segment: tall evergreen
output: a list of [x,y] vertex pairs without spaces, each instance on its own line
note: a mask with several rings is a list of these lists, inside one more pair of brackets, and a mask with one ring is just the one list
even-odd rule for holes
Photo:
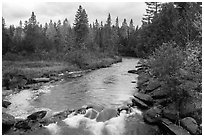
[[153,20],[154,15],[156,15],[161,9],[161,2],[145,2],[147,6],[146,13],[142,19],[143,24],[147,24],[151,23],[152,18]]
[[80,47],[79,45],[83,44],[83,43],[88,35],[89,31],[88,16],[86,13],[85,9],[83,9],[81,5],[80,5],[78,10],[75,16],[74,27],[75,32],[76,36],[76,42],[77,42],[79,47]]

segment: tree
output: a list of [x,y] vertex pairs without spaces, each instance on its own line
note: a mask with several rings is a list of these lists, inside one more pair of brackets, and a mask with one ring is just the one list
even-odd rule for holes
[[116,28],[119,28],[119,21],[117,16],[116,21],[116,25],[115,23]]
[[36,17],[34,13],[35,12],[32,12],[31,17],[30,17],[28,22],[26,22],[24,29],[25,34],[25,38],[23,42],[23,47],[22,47],[26,52],[30,54],[31,53],[37,53],[41,51],[41,49],[40,51],[42,44],[43,46],[43,34],[41,30],[40,29],[40,28],[37,23]]
[[161,10],[161,2],[145,2],[147,6],[146,13],[144,16],[142,20],[143,24],[147,24],[151,23],[151,21],[156,14]]
[[133,23],[133,22],[132,18],[129,25],[129,36],[131,34],[135,31],[135,27]]
[[108,17],[106,23],[107,27],[111,27],[111,16],[109,12]]
[[[81,46],[79,45],[83,44],[84,40],[85,42],[86,36],[87,36],[89,32],[88,21],[88,15],[86,13],[85,9],[83,9],[81,5],[80,5],[78,10],[75,16],[74,27],[75,32],[76,36],[76,41],[80,49]],[[84,45],[83,47],[85,48]]]
[[6,24],[4,19],[2,16],[2,53],[3,55],[7,53],[9,50],[9,42],[10,40],[6,27],[5,28]]

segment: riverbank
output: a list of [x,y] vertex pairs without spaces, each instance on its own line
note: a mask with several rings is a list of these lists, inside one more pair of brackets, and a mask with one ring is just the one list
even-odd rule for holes
[[[117,108],[106,108],[98,106],[91,104],[74,110],[72,109],[68,109],[55,113],[50,113],[50,111],[45,109],[36,111],[30,115],[28,115],[24,118],[15,118],[11,116],[4,113],[5,117],[9,117],[9,120],[13,122],[8,134],[75,134],[79,131],[81,132],[78,134],[87,134],[89,133],[83,132],[80,126],[75,126],[77,132],[71,132],[64,133],[60,132],[60,129],[65,126],[67,129],[67,125],[62,125],[58,123],[68,123],[68,127],[73,126],[72,123],[74,119],[77,120],[77,124],[85,120],[88,125],[91,123],[95,126],[102,122],[103,122],[102,127],[97,127],[97,131],[100,130],[100,132],[96,132],[96,129],[89,129],[91,133],[90,134],[113,134],[113,132],[107,131],[105,131],[109,133],[102,133],[103,130],[106,130],[106,125],[110,126],[109,125],[113,119],[117,119],[116,122],[126,119],[128,119],[125,125],[123,121],[118,128],[121,128],[121,132],[114,132],[116,134],[183,134],[201,134],[202,124],[200,112],[202,109],[199,104],[202,101],[198,98],[191,98],[196,107],[192,107],[191,101],[189,104],[183,104],[185,107],[181,110],[183,114],[178,117],[178,113],[175,106],[174,102],[169,99],[168,92],[164,92],[163,88],[162,82],[157,80],[156,77],[152,77],[149,70],[149,66],[144,61],[140,61],[137,65],[135,70],[128,71],[128,73],[133,73],[139,75],[137,83],[137,89],[133,95],[128,102]],[[74,73],[67,73],[76,75],[81,74],[82,70]],[[114,123],[113,127],[116,128],[117,123]],[[143,131],[142,128],[144,127],[148,130]],[[125,132],[124,128],[125,129],[129,132]],[[99,121],[95,121],[95,120],[99,119]],[[95,122],[91,121],[94,119]],[[31,119],[30,117],[35,117]],[[128,130],[125,128],[128,127]],[[125,111],[125,115],[123,114]]]
[[[129,71],[130,73],[139,74],[137,85],[138,91],[134,96],[140,100],[136,100],[137,104],[145,108],[143,115],[144,120],[148,123],[154,125],[158,125],[163,133],[161,134],[190,135],[188,134],[198,135],[202,134],[202,94],[200,94],[200,91],[190,95],[184,100],[180,104],[180,106],[177,106],[170,96],[173,93],[167,92],[170,91],[164,87],[165,81],[161,81],[152,75],[150,70],[151,66],[148,65],[147,60],[141,60],[136,67],[138,69]],[[194,84],[191,84],[189,80],[185,80],[185,83],[190,84],[188,90],[190,90]]]
[[[24,99],[27,100],[31,98],[37,94],[42,94],[34,91],[41,91],[40,89],[45,85],[49,85],[54,82],[60,81],[62,79],[67,78],[71,78],[79,77],[85,74],[85,73],[96,69],[108,67],[112,64],[114,63],[121,62],[123,58],[119,57],[115,56],[116,57],[108,58],[104,58],[100,60],[94,61],[88,64],[83,68],[78,67],[73,65],[69,65],[68,63],[48,62],[40,61],[42,62],[3,62],[3,83],[4,81],[2,93],[3,100],[7,96],[18,93],[21,91],[25,91],[26,95],[29,97]],[[12,116],[6,113],[6,109],[10,104],[9,100],[6,100],[2,101],[3,122],[4,127],[8,128],[10,124],[15,125],[14,123],[11,124],[9,121],[15,120],[15,124],[17,122],[15,118]],[[8,86],[9,87],[6,87],[5,82],[7,82]],[[22,105],[26,105],[24,100]],[[30,90],[34,92],[26,92]]]
[[[127,70],[130,68],[134,68],[134,64],[136,64],[138,60],[137,59],[133,65],[132,60],[127,63],[132,63],[129,68],[126,62],[124,65],[126,67],[122,69],[120,63],[112,66],[116,67],[117,69],[110,69],[112,71],[108,71],[109,68],[100,70],[94,71],[94,73],[100,71],[103,73],[107,71],[109,72],[116,71],[118,75],[122,77],[130,76],[126,83],[126,88],[122,89],[115,88],[121,93],[123,93],[119,90],[123,90],[127,89],[130,94],[131,98],[126,102],[121,103],[122,106],[108,108],[106,105],[102,107],[94,104],[99,104],[97,103],[89,104],[85,103],[83,104],[87,106],[80,106],[74,110],[70,109],[71,105],[67,105],[67,109],[63,111],[52,113],[51,111],[44,109],[39,110],[35,110],[29,113],[22,118],[18,117],[13,118],[13,123],[9,131],[5,134],[126,134],[124,135],[131,134],[140,134],[138,135],[145,134],[160,134],[157,126],[153,126],[147,123],[144,123],[142,116],[142,110],[140,110],[140,106],[135,102],[136,99],[133,95],[132,97],[133,91],[131,93],[129,90],[132,90],[135,84],[130,82],[135,79],[135,75],[131,74],[128,74]],[[30,96],[29,91],[24,91],[19,94],[15,97],[20,99],[21,93],[27,94],[28,99]],[[127,83],[131,83],[130,84],[132,88],[129,89]],[[109,79],[110,73],[107,73]],[[104,79],[101,80],[103,85]],[[109,84],[107,82],[107,86],[111,86]],[[39,91],[40,90],[35,90],[32,92]],[[82,122],[84,124],[78,124]],[[106,98],[105,94],[103,97]],[[97,75],[101,73],[96,73]],[[145,128],[147,130],[142,130]],[[110,79],[107,80],[110,82]],[[97,91],[100,93],[100,90]],[[122,79],[124,84],[123,78]],[[16,102],[20,103],[19,101]]]
[[122,58],[118,56],[113,56],[115,57],[107,57],[93,60],[82,66],[75,64],[67,62],[45,61],[3,61],[2,64],[2,81],[3,93],[3,97],[8,95],[13,92],[15,93],[21,91],[19,90],[33,88],[35,89],[38,88],[44,83],[52,81],[59,81],[61,78],[66,77],[73,78],[71,77],[76,77],[82,75],[79,73],[83,73],[88,71],[97,69],[107,67],[114,63],[121,62]]

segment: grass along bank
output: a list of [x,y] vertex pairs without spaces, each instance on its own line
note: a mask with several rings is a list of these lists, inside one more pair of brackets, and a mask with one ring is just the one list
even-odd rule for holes
[[37,83],[32,80],[35,78],[49,78],[51,77],[55,79],[55,80],[59,80],[58,76],[60,73],[77,71],[82,70],[92,69],[92,70],[100,68],[107,67],[114,63],[121,61],[121,57],[115,56],[113,57],[93,58],[88,61],[87,62],[86,58],[81,58],[84,60],[80,62],[75,60],[76,61],[65,62],[67,61],[59,61],[61,62],[55,61],[3,61],[2,64],[2,74],[3,78],[2,79],[3,84],[2,82],[3,89],[18,89],[25,88],[23,87],[27,84]]

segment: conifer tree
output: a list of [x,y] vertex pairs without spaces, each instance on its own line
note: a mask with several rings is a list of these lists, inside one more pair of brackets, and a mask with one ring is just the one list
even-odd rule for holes
[[74,28],[76,36],[76,41],[79,47],[80,47],[79,45],[83,43],[88,35],[89,31],[88,19],[88,15],[86,13],[85,9],[83,9],[81,5],[80,5],[78,10],[75,16]]
[[142,19],[143,24],[147,24],[151,23],[152,18],[153,20],[154,15],[156,15],[161,9],[161,2],[145,2],[147,6],[146,13]]

